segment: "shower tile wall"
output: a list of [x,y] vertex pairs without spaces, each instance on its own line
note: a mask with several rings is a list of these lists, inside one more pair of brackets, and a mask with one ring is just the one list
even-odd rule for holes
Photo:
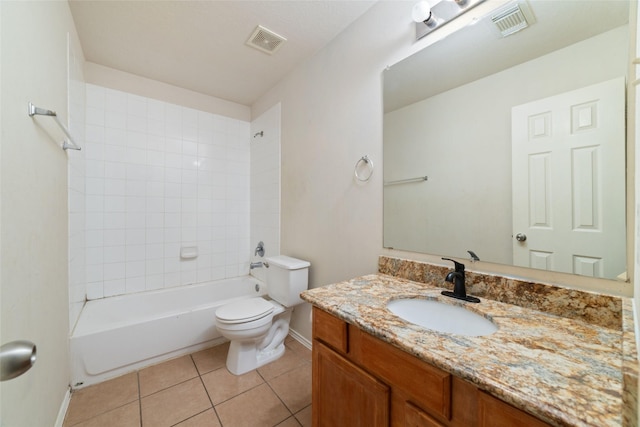
[[[249,139],[249,123],[89,84],[86,88],[86,256],[87,298],[91,299],[191,284],[247,274],[250,256],[249,239],[249,168],[250,162]],[[180,259],[180,248],[197,246],[199,254],[196,259]]]
[[[86,288],[85,213],[85,160],[84,151],[67,150],[68,162],[68,203],[69,263],[68,267],[69,277],[69,327],[71,331],[74,327],[85,301]],[[75,140],[80,146],[84,147],[85,121],[85,91],[86,87],[83,75],[83,67],[84,59],[74,51],[73,45],[69,44],[68,49],[68,96],[69,104],[68,111],[69,115],[68,120],[69,129]]]
[[[260,241],[264,241],[265,253],[265,258],[280,254],[280,154],[281,124],[281,104],[277,104],[251,122],[251,189],[251,237],[250,242],[253,248]],[[252,270],[252,275],[262,280],[266,280],[266,269],[261,268]],[[263,258],[253,255],[251,261],[263,261]]]

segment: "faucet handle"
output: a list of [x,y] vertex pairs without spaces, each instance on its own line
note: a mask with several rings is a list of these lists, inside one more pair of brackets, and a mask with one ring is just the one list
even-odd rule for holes
[[258,256],[263,257],[265,253],[264,243],[261,241],[260,241],[257,246],[254,253],[254,256]]
[[460,272],[464,273],[465,269],[465,265],[454,260],[449,258],[444,258],[443,256],[442,260],[451,261],[454,263],[455,269],[456,272]]

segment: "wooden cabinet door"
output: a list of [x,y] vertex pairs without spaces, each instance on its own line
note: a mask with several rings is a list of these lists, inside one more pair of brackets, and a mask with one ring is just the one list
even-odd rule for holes
[[318,341],[313,342],[313,427],[319,427],[323,426],[332,427],[340,426],[357,427],[385,427],[389,425],[390,390],[388,386],[344,358]]
[[422,410],[410,402],[406,402],[404,410],[405,418],[405,427],[444,427],[442,424],[435,420]]

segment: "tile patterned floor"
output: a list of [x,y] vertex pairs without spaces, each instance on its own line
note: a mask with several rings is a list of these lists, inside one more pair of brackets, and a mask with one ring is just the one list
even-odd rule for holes
[[73,392],[63,427],[141,427],[177,426],[182,427],[274,427],[311,426],[311,351],[295,340],[287,336],[285,354],[278,360],[241,376],[233,376],[224,366],[229,343],[178,358],[92,386]]

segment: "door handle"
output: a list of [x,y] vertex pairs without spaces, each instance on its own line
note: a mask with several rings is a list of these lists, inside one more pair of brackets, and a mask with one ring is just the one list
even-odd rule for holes
[[523,233],[517,233],[515,237],[518,242],[523,242],[527,240],[527,236]]
[[8,342],[0,347],[0,381],[4,381],[9,380],[21,375],[30,369],[34,364],[36,360],[36,345],[30,341],[22,340]]

